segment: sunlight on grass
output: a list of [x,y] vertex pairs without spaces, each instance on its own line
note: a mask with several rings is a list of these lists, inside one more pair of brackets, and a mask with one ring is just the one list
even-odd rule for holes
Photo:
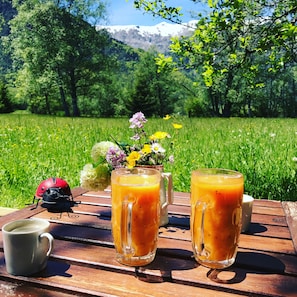
[[[297,155],[296,145],[297,135],[297,122],[293,119],[241,119],[237,118],[223,119],[186,119],[179,119],[184,127],[177,132],[170,123],[161,119],[148,119],[147,132],[152,133],[158,130],[162,130],[172,134],[171,145],[166,148],[173,150],[175,161],[174,165],[166,164],[164,169],[173,173],[175,191],[190,191],[190,179],[191,171],[200,167],[218,167],[238,170],[245,175],[245,192],[257,198],[266,198],[278,200],[296,200],[297,186],[295,182],[296,177]],[[17,115],[0,115],[0,147],[1,151],[0,160],[0,188],[1,192],[0,205],[11,207],[23,207],[26,203],[30,203],[38,185],[42,180],[52,176],[60,177],[66,180],[71,188],[79,186],[79,174],[85,164],[90,162],[90,151],[94,143],[105,140],[111,140],[111,136],[118,140],[128,142],[131,135],[128,119],[111,119],[63,118],[15,114]]]

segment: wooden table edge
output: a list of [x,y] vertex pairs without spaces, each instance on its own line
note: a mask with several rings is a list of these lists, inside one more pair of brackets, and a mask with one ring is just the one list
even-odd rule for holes
[[297,252],[297,202],[285,201],[283,203],[282,201],[283,208],[285,212],[286,216],[287,223],[290,231],[296,254]]

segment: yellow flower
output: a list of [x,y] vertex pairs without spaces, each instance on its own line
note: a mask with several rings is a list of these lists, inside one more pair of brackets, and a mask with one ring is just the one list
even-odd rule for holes
[[148,144],[144,144],[144,145],[141,151],[143,154],[150,154],[152,151],[151,146]]
[[167,114],[165,117],[163,117],[164,120],[168,120],[172,117],[171,116]]
[[181,126],[183,125],[174,123],[172,124],[175,129],[180,129],[183,127]]
[[135,151],[133,151],[133,153],[132,151],[126,159],[128,164],[128,168],[132,168],[136,165],[136,161],[138,161],[139,160],[141,156],[139,152]]
[[166,132],[158,131],[156,132],[152,135],[150,136],[150,140],[154,141],[155,140],[159,140],[163,139],[167,137],[170,138],[170,135]]

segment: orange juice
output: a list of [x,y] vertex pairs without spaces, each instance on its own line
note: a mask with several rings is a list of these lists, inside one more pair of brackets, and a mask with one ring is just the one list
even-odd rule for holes
[[242,174],[234,171],[219,169],[202,169],[193,172],[191,182],[191,227],[192,241],[195,257],[198,262],[212,268],[222,268],[230,266],[234,262],[236,255],[239,236],[241,228],[241,209],[243,193],[243,178]]
[[160,174],[157,170],[151,169],[135,169],[132,171],[125,169],[112,171],[112,180],[111,184],[112,190],[112,230],[114,242],[117,254],[117,259],[122,263],[128,265],[137,266],[146,265],[154,259],[157,246],[157,242],[160,214]]

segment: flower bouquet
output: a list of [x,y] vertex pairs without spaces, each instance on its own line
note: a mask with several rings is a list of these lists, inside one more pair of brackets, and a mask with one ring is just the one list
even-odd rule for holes
[[[110,183],[111,170],[122,167],[131,168],[138,166],[158,166],[163,165],[165,161],[174,162],[173,154],[168,156],[166,150],[163,148],[162,143],[165,139],[170,139],[171,135],[168,132],[158,131],[153,134],[148,136],[144,129],[147,120],[142,112],[136,112],[129,121],[131,123],[129,128],[133,130],[134,134],[131,138],[132,143],[130,144],[123,143],[113,139],[113,141],[102,141],[94,145],[91,151],[91,156],[94,163],[86,164],[80,174],[80,182],[82,187],[91,190],[104,190]],[[183,125],[177,124],[173,124],[174,129],[181,129]],[[167,116],[163,119],[169,120],[171,116]]]

